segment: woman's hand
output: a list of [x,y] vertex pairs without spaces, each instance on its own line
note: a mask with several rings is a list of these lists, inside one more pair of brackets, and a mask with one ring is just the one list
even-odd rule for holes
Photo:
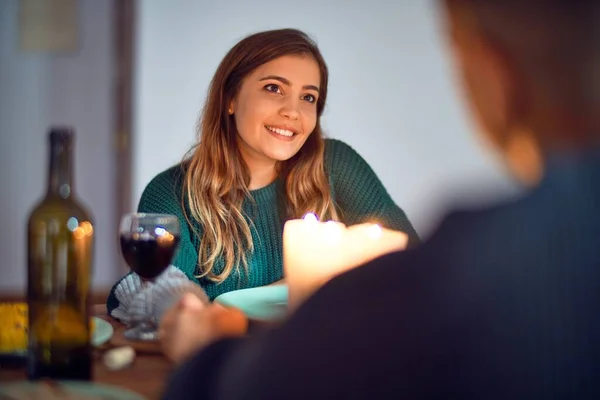
[[166,312],[161,320],[159,328],[161,348],[167,357],[176,363],[180,363],[190,356],[217,340],[225,337],[242,336],[247,332],[248,322],[246,316],[240,311],[236,309],[230,309],[214,303],[207,305],[193,293],[185,293],[181,299]]

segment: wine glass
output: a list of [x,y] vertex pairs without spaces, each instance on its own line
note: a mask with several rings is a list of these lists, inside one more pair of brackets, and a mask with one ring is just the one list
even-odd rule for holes
[[[153,282],[170,264],[180,240],[180,224],[178,219],[175,215],[142,213],[132,213],[122,216],[119,232],[121,249],[124,258],[131,269],[145,282]],[[148,290],[148,315],[134,321],[134,327],[124,332],[126,338],[132,340],[154,340],[158,339],[156,319],[151,317],[152,300],[151,295],[152,291]]]

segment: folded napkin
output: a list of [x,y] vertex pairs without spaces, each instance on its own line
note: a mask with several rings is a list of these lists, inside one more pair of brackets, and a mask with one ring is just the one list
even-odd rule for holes
[[165,311],[178,301],[182,294],[189,292],[196,294],[199,298],[208,303],[208,297],[202,288],[195,283],[190,281],[184,273],[171,264],[166,270],[153,281],[142,280],[137,274],[132,272],[121,280],[115,289],[115,295],[120,305],[111,312],[111,316],[127,324],[137,320],[149,318],[159,321]]

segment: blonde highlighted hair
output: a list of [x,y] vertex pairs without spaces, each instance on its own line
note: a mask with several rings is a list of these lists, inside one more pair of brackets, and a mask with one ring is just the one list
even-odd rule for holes
[[[248,257],[254,250],[251,228],[242,210],[243,199],[252,198],[249,188],[250,174],[238,148],[235,124],[228,112],[229,105],[237,94],[244,78],[261,65],[284,55],[306,55],[314,58],[320,69],[320,93],[317,103],[317,122],[314,130],[297,154],[277,166],[279,177],[285,184],[285,210],[287,218],[297,218],[308,212],[315,212],[322,219],[338,219],[324,167],[324,143],[320,122],[327,95],[328,69],[316,44],[303,32],[293,29],[281,29],[257,33],[244,38],[229,51],[221,62],[212,80],[198,126],[199,141],[185,161],[184,196],[190,211],[183,205],[188,222],[192,227],[191,220],[198,221],[203,228],[198,253],[199,278],[206,277],[214,282],[222,282],[235,270],[242,266],[247,272]],[[217,267],[219,258],[223,260],[222,269]]]

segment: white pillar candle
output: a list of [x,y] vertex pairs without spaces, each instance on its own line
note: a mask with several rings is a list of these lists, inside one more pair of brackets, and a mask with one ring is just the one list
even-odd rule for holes
[[295,309],[310,295],[333,277],[385,254],[404,249],[409,239],[405,233],[383,228],[376,224],[365,223],[348,227],[341,223],[330,221],[320,223],[314,214],[308,214],[302,219],[297,219],[286,222],[283,235],[284,272],[289,291],[289,305],[291,312]]

